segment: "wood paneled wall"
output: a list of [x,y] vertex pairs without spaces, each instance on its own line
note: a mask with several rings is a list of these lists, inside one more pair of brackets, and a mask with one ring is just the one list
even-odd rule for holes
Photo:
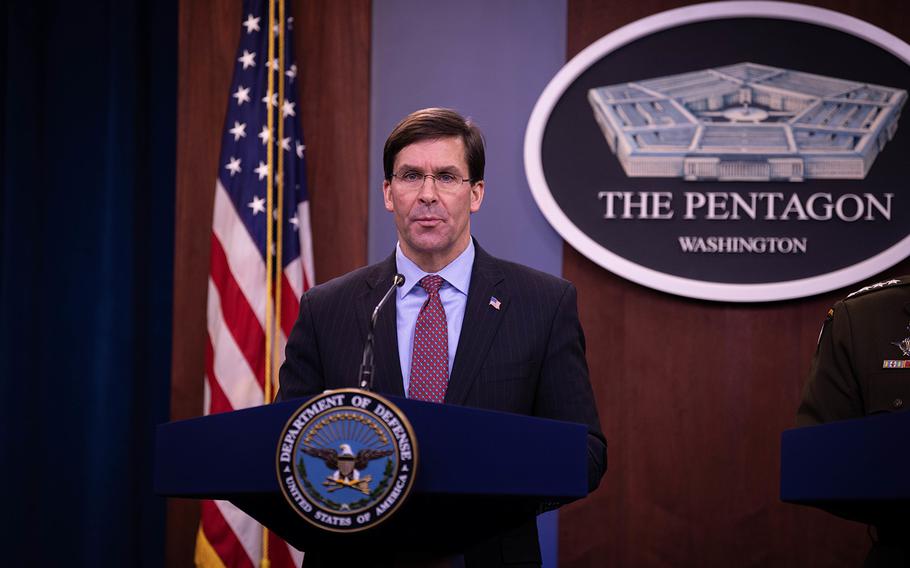
[[[560,510],[560,567],[805,566],[860,566],[869,545],[865,527],[813,509],[784,504],[778,500],[780,431],[795,425],[795,413],[826,308],[850,290],[842,290],[802,300],[746,305],[690,300],[647,289],[611,274],[565,245],[563,274],[578,286],[581,317],[588,341],[588,358],[603,427],[608,440],[609,469],[600,489],[587,499]],[[568,0],[568,58],[602,36],[634,20],[688,3],[663,0],[616,1]],[[908,6],[903,2],[831,1],[816,4],[864,19],[908,41]],[[910,261],[905,260],[885,274],[910,274]]]
[[[316,279],[320,283],[367,263],[367,249],[369,92],[371,1],[294,0],[288,4],[295,21],[296,57],[299,69],[299,108],[306,140]],[[179,53],[177,183],[171,420],[201,415],[206,333],[205,312],[212,208],[218,156],[242,16],[242,2],[238,0],[181,1],[179,15]],[[185,500],[169,500],[166,566],[191,566],[198,519],[198,503]]]

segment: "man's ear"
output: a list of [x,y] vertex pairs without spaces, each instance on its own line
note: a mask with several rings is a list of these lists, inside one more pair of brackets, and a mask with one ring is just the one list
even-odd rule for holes
[[391,195],[391,184],[388,180],[384,180],[382,188],[383,193],[384,205],[386,210],[391,212],[394,210]]
[[474,213],[479,210],[483,200],[484,194],[484,181],[480,180],[471,186],[471,197],[470,212]]

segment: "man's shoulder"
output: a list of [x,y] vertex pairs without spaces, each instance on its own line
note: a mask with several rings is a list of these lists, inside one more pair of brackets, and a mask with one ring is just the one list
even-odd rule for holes
[[495,270],[500,271],[505,280],[514,285],[519,284],[519,288],[530,292],[561,295],[569,288],[573,286],[571,282],[565,279],[531,267],[515,262],[495,257],[483,251],[483,259]]
[[509,275],[533,280],[537,280],[544,284],[561,289],[571,285],[571,282],[561,277],[515,262],[499,259],[504,272]]
[[380,262],[355,269],[349,272],[331,279],[312,288],[305,293],[311,299],[323,298],[339,294],[348,294],[355,290],[374,284],[380,280],[384,272],[392,272],[393,268],[389,267],[387,259]]

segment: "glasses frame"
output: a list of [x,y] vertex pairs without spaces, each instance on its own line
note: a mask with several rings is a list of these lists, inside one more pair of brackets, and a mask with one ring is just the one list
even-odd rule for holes
[[[433,179],[434,185],[438,188],[457,189],[466,182],[471,182],[471,178],[460,178],[457,184],[454,184],[450,187],[440,183],[437,176],[446,174],[451,175],[456,175],[449,172],[444,172],[440,174],[424,173],[416,171],[410,170],[404,173],[407,174],[411,174],[411,173],[422,176],[422,179],[419,185],[415,185],[412,189],[419,189],[423,188],[428,177]],[[401,184],[407,186],[408,182],[403,179],[402,174],[395,173],[391,174],[391,178],[397,178]]]

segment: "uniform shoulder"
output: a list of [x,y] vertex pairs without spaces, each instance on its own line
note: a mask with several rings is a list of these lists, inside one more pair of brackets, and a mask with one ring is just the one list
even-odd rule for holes
[[854,291],[835,303],[828,311],[826,317],[826,323],[832,320],[837,315],[856,310],[860,313],[884,305],[890,305],[895,302],[900,302],[910,291],[910,275],[896,278],[891,278],[865,286]]
[[910,276],[903,276],[901,277],[888,279],[869,285],[863,287],[850,293],[844,298],[844,302],[852,302],[864,298],[877,298],[884,292],[888,292],[898,290],[905,291],[910,284]]

